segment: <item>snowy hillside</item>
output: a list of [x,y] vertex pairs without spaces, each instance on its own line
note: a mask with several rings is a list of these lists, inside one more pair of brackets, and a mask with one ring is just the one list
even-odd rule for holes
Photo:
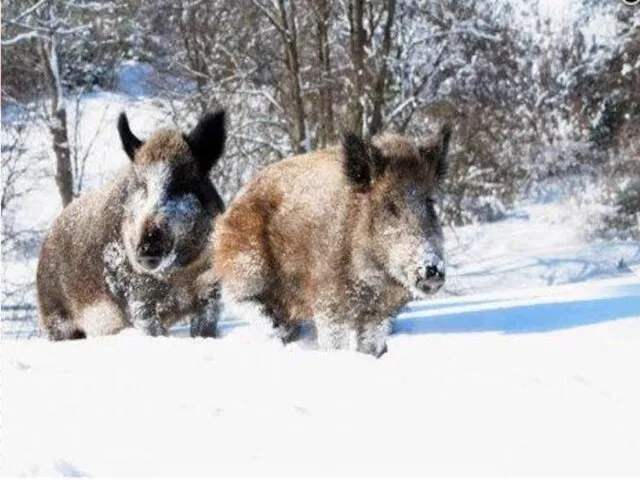
[[250,326],[226,324],[222,339],[146,338],[130,331],[112,337],[54,344],[43,340],[2,342],[3,475],[137,475],[294,474],[518,474],[595,475],[640,474],[640,385],[637,381],[640,352],[640,280],[633,276],[579,285],[463,297],[415,304],[401,315],[389,343],[389,353],[378,360],[357,353],[316,351],[311,336],[287,347],[261,339]]

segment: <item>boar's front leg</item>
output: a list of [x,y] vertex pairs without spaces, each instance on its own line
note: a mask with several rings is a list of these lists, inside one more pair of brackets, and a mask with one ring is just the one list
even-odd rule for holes
[[360,325],[356,351],[372,355],[378,358],[387,352],[386,340],[392,329],[392,325],[390,319],[366,318]]
[[262,314],[270,321],[273,336],[279,339],[285,345],[299,339],[301,328],[299,323],[288,318],[287,316],[276,309],[266,305],[262,305],[261,310]]
[[346,349],[360,352],[372,355],[377,358],[381,357],[387,351],[386,340],[391,328],[390,323],[388,319],[383,319],[371,318],[351,320],[346,322],[335,320],[320,316],[315,321],[318,345],[322,349],[330,350],[333,349]]
[[338,316],[333,314],[316,314],[314,321],[317,337],[317,342],[320,349],[327,350],[345,349],[356,350],[357,346],[357,330],[349,323],[340,320]]
[[194,313],[190,319],[190,333],[191,337],[215,337],[217,334],[217,325],[221,310],[220,305],[220,291],[217,285],[206,297],[199,300]]
[[162,336],[167,334],[166,328],[163,325],[161,317],[158,313],[154,303],[148,300],[144,301],[139,300],[130,301],[130,320],[133,326],[148,335],[153,336]]
[[129,322],[136,328],[151,336],[165,335],[166,331],[161,320],[161,316],[158,311],[158,305],[162,304],[162,299],[166,299],[167,293],[164,289],[158,287],[158,282],[146,276],[135,273],[127,259],[124,247],[121,242],[111,242],[105,246],[103,254],[104,268],[104,279],[114,302],[126,309]]

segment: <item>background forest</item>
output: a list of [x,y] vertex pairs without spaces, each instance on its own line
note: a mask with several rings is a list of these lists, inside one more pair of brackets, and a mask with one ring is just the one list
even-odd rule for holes
[[[117,1],[65,0],[2,0],[2,263],[34,257],[46,227],[26,227],[20,220],[30,207],[24,200],[40,181],[55,182],[61,208],[84,191],[101,186],[105,179],[88,174],[104,159],[97,154],[108,149],[120,155],[118,140],[101,141],[101,133],[115,131],[114,117],[118,111],[96,112],[95,101],[110,93],[152,100],[164,123],[186,130],[204,112],[223,105],[228,111],[230,137],[225,158],[213,173],[216,184],[227,201],[260,168],[281,158],[336,143],[346,128],[369,136],[388,129],[419,137],[434,131],[443,120],[450,120],[455,128],[450,170],[440,204],[445,223],[450,227],[503,220],[514,204],[525,199],[544,201],[566,194],[594,212],[584,230],[590,239],[640,239],[640,6],[612,0],[547,1],[245,0],[139,0]],[[20,289],[6,277],[3,286],[5,296]]]

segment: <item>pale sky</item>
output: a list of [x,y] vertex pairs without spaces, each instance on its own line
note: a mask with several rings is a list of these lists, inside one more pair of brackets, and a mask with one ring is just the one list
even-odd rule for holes
[[[579,14],[580,8],[584,8],[579,0],[538,0],[540,7],[540,14],[547,15],[552,19],[552,26],[558,28],[565,26]],[[610,13],[601,17],[595,18],[585,26],[583,32],[589,41],[592,37],[608,38],[614,38],[616,33],[616,22]],[[622,1],[620,0],[608,0],[611,1]]]
[[577,9],[580,3],[579,1],[563,0],[539,0],[540,9],[540,13],[548,15],[553,19],[553,23],[561,24],[562,22],[567,21],[577,13]]

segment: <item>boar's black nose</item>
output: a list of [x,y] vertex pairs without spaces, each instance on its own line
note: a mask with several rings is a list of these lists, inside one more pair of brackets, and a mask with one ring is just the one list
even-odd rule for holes
[[426,274],[425,277],[427,280],[431,279],[435,279],[444,278],[444,273],[440,271],[437,267],[433,266],[428,266],[426,270]]
[[158,267],[162,260],[169,250],[169,242],[167,236],[160,228],[152,227],[146,231],[137,249],[137,256],[140,263],[145,269],[152,270]]
[[146,255],[148,256],[139,256],[139,260],[143,267],[148,270],[153,270],[158,267],[158,266],[161,262],[162,258],[161,256],[150,256]]
[[426,293],[435,293],[441,288],[444,283],[445,278],[445,274],[443,270],[438,269],[436,266],[431,265],[425,268],[423,277],[418,279],[416,286],[422,291]]

